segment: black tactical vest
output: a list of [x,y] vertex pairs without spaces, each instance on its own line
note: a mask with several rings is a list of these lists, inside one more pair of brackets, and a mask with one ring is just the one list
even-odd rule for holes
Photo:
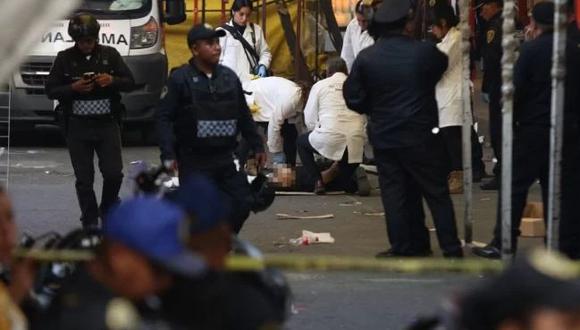
[[237,87],[236,76],[225,71],[220,72],[211,78],[207,78],[187,64],[185,84],[184,92],[190,94],[185,96],[182,105],[179,109],[175,126],[177,139],[180,146],[187,147],[200,152],[209,152],[216,149],[233,149],[237,146],[238,122],[241,113],[239,108],[240,92]]
[[[111,87],[97,88],[88,94],[77,94],[69,104],[63,104],[66,113],[70,115],[97,117],[113,116],[117,117],[122,110],[120,102],[120,94]],[[66,53],[66,64],[64,70],[65,75],[68,79],[68,83],[72,83],[82,78],[84,73],[95,73],[93,74],[107,73],[112,76],[116,75],[115,69],[108,54],[108,50],[103,46],[97,45],[97,49],[92,56],[94,57],[88,62],[82,61],[78,54],[75,54],[73,51]],[[107,107],[111,108],[108,114],[102,109]]]

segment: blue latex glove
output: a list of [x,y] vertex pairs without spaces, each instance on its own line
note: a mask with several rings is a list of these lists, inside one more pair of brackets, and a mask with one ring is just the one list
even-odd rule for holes
[[285,154],[282,152],[277,152],[279,153],[274,153],[271,155],[273,164],[285,164],[286,162]]
[[258,72],[257,75],[263,78],[263,77],[267,77],[267,69],[264,65],[260,65],[258,68]]

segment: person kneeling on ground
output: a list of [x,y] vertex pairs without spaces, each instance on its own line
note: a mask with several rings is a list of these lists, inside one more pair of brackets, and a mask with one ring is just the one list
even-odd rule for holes
[[304,111],[305,123],[310,132],[299,137],[297,143],[298,152],[302,163],[305,168],[314,187],[313,191],[318,194],[325,194],[325,184],[315,162],[314,155],[315,153],[337,162],[336,179],[346,183],[357,169],[362,161],[364,145],[366,138],[365,129],[366,117],[350,110],[346,105],[342,92],[342,86],[347,77],[347,68],[345,62],[340,58],[334,58],[327,61],[327,78],[318,82],[313,86]]

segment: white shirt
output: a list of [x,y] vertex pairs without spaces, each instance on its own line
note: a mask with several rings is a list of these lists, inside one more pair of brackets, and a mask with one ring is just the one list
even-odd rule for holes
[[448,56],[448,67],[441,79],[436,86],[436,96],[439,112],[439,127],[460,126],[463,124],[463,99],[461,94],[463,86],[463,66],[462,62],[463,58],[461,47],[461,41],[462,37],[461,33],[456,27],[452,27],[444,38],[437,45],[438,49]]
[[283,152],[283,141],[281,135],[281,128],[285,120],[292,121],[301,114],[302,102],[302,91],[299,85],[287,79],[279,77],[273,77],[260,78],[249,81],[244,86],[244,90],[253,94],[245,96],[249,105],[256,104],[259,108],[258,112],[252,113],[254,121],[259,122],[268,122],[268,137],[267,142],[270,153]]
[[304,116],[306,127],[313,132],[309,136],[309,141],[316,151],[326,158],[337,161],[341,159],[348,146],[348,163],[361,163],[366,136],[365,131],[366,117],[351,110],[346,106],[342,91],[344,82],[348,76],[342,73],[335,73],[334,75],[318,82],[313,86],[304,111]]
[[341,53],[341,57],[346,61],[347,67],[350,73],[352,65],[358,54],[362,50],[374,44],[374,39],[369,35],[367,30],[363,31],[358,23],[357,19],[355,18],[348,24],[343,40],[343,45]]
[[[252,68],[245,51],[242,43],[233,37],[226,29],[226,35],[220,38],[221,53],[219,63],[232,69],[238,76],[243,84],[252,78],[251,72]],[[254,24],[248,24],[244,31],[243,36],[255,49],[260,58],[258,64],[262,64],[269,69],[272,56],[270,52],[269,47],[265,39],[262,28],[258,25]],[[233,26],[231,19],[226,25]],[[252,38],[252,34],[254,34],[254,38]],[[254,28],[252,31],[252,25]]]

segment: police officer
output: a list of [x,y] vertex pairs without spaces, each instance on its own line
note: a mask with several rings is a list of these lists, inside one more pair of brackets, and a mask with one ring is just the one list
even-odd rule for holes
[[574,1],[568,0],[568,7],[569,21],[567,32],[565,98],[565,134],[563,150],[562,176],[563,192],[560,234],[560,250],[569,257],[575,259],[580,259],[580,223],[577,210],[578,196],[580,196],[580,174],[578,170],[580,166],[580,92],[580,45],[580,31],[576,17]]
[[424,220],[417,216],[416,206],[421,204],[421,195],[426,198],[434,218],[440,245],[445,257],[462,257],[463,253],[457,233],[454,212],[447,185],[448,165],[441,136],[432,134],[432,129],[438,126],[438,111],[435,96],[435,86],[447,68],[447,57],[431,44],[414,40],[405,34],[405,28],[409,23],[411,4],[409,0],[386,0],[378,9],[372,23],[379,34],[379,39],[374,45],[361,51],[354,63],[351,74],[345,82],[343,91],[347,105],[352,110],[369,115],[368,130],[378,169],[382,200],[387,216],[387,224],[391,249],[378,255],[378,257],[427,255],[431,253],[425,226],[416,222]]
[[197,172],[210,177],[229,198],[232,209],[229,221],[231,228],[238,233],[249,214],[251,201],[251,192],[245,173],[237,171],[233,159],[233,153],[237,143],[237,136],[240,131],[255,152],[257,164],[262,167],[266,160],[262,140],[256,129],[244,96],[240,81],[231,69],[218,64],[220,53],[219,38],[226,33],[222,30],[213,30],[209,25],[197,25],[188,32],[187,41],[193,56],[189,63],[174,71],[168,80],[167,91],[161,102],[157,112],[157,120],[162,160],[165,165],[179,170],[179,177],[182,182],[190,175]]
[[[544,214],[547,214],[550,155],[550,135],[552,80],[551,76],[552,64],[554,2],[540,2],[533,7],[530,32],[535,39],[522,45],[519,57],[514,69],[515,96],[514,101],[514,140],[512,190],[512,245],[517,248],[517,239],[520,233],[519,228],[530,186],[539,179],[541,184],[544,207]],[[574,191],[577,181],[578,154],[577,150],[578,138],[578,103],[573,104],[573,99],[566,99],[563,156],[563,190],[561,243],[565,251],[571,255],[580,253],[572,247],[578,244],[578,219],[569,212],[569,208],[574,206],[567,200],[579,197]],[[566,66],[567,72],[566,93],[577,94],[580,63],[580,51],[575,47],[569,47]],[[501,220],[498,215],[493,241],[485,247],[473,249],[474,254],[488,258],[501,258]]]
[[[133,75],[115,48],[97,44],[100,26],[94,17],[88,14],[77,14],[69,22],[68,33],[75,42],[74,46],[58,53],[46,83],[46,93],[49,98],[58,100],[60,108],[64,115],[64,132],[76,178],[76,190],[82,214],[81,221],[84,227],[98,226],[98,217],[119,200],[118,193],[122,183],[123,176],[122,171],[120,119],[122,108],[120,91],[129,91],[134,87]],[[99,168],[103,176],[103,186],[101,204],[98,208],[94,189],[93,191],[94,171],[93,159],[95,152],[99,159]]]
[[484,71],[482,89],[489,94],[489,121],[491,142],[495,157],[498,161],[493,170],[495,177],[489,181],[481,185],[482,190],[497,190],[499,187],[499,178],[501,174],[501,150],[502,146],[501,141],[502,122],[501,105],[501,88],[502,84],[501,71],[501,61],[503,50],[501,43],[502,41],[502,20],[503,0],[485,0],[481,12],[481,16],[487,23],[485,26],[485,41],[482,47]]

